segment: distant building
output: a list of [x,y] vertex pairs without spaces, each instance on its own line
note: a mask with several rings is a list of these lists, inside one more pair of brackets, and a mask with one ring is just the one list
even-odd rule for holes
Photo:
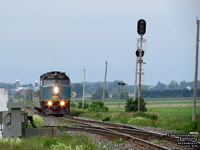
[[17,90],[20,86],[20,82],[17,78],[16,83],[16,88]]
[[154,86],[150,86],[149,85],[148,90],[154,90],[156,88]]
[[18,78],[16,81],[16,89],[13,90],[17,92],[19,91],[23,91],[29,88],[30,87],[22,87],[20,86],[20,82]]
[[8,90],[6,89],[0,88],[0,111],[5,111],[9,110],[7,109],[8,95]]
[[35,83],[35,87],[38,87],[38,81],[36,79]]
[[193,87],[187,86],[186,89],[190,91],[192,88]]

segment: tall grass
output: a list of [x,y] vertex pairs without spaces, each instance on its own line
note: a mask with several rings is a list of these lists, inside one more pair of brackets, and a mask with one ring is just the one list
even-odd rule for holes
[[[190,107],[156,107],[152,108],[148,108],[148,111],[145,113],[139,113],[116,112],[105,112],[107,113],[100,112],[96,113],[92,112],[86,112],[80,115],[82,116],[89,117],[101,120],[105,120],[113,122],[117,122],[141,126],[147,126],[164,128],[165,129],[176,130],[181,133],[187,133],[197,131],[200,133],[200,122],[198,121],[192,121],[192,108]],[[197,114],[197,120],[200,120],[200,114]],[[200,111],[200,107],[197,107],[197,112],[199,112]],[[158,117],[159,115],[159,119],[158,121]]]
[[38,137],[38,136],[28,139],[23,139],[17,144],[14,143],[7,140],[9,142],[5,142],[4,139],[0,140],[0,150],[63,150],[67,149],[74,150],[96,150],[97,148],[97,147],[94,143],[88,136],[82,134],[80,135],[68,135],[56,137]]

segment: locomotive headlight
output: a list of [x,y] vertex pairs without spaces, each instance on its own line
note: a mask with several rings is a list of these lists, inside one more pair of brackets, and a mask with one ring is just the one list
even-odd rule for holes
[[48,105],[51,106],[52,104],[51,100],[50,102],[49,100]]
[[57,95],[59,91],[59,89],[56,85],[56,88],[55,86],[53,90],[55,95]]
[[60,105],[61,103],[61,106],[64,106],[65,102],[63,101],[61,101]]

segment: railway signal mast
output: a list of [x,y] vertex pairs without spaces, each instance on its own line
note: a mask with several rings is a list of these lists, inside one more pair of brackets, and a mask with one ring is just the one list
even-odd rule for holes
[[124,82],[118,82],[119,88],[120,92],[119,90],[119,94],[118,107],[118,111],[119,113],[120,104],[121,92],[122,86],[126,85],[125,84]]
[[140,112],[140,105],[141,89],[141,77],[142,71],[141,73],[142,68],[142,64],[143,62],[142,57],[144,54],[144,50],[143,52],[142,47],[143,35],[145,34],[146,30],[146,21],[144,19],[140,19],[138,22],[137,27],[137,31],[140,36],[140,50],[139,48],[136,52],[136,56],[140,59],[138,59],[139,67],[139,79],[138,94],[138,112]]

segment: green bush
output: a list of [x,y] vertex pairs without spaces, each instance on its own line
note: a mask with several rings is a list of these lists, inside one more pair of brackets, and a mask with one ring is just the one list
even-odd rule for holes
[[57,144],[57,139],[55,138],[51,138],[53,139],[50,138],[48,139],[44,139],[44,144],[42,144],[46,147],[51,147],[49,146],[53,145]]
[[108,107],[104,106],[104,103],[102,101],[98,100],[96,101],[92,101],[92,102],[89,108],[90,111],[101,112],[108,112]]
[[147,118],[153,120],[157,120],[158,118],[158,114],[154,113],[150,113],[144,112],[146,113],[134,113],[133,116],[136,117],[142,117]]
[[[40,127],[43,126],[43,119],[38,115],[33,115],[32,118],[33,116],[33,121],[36,126],[36,127]],[[32,126],[30,122],[31,121],[28,121],[28,125],[27,128],[32,128]]]
[[21,139],[17,137],[12,137],[14,138],[1,138],[0,140],[0,144],[4,144],[15,145],[19,145],[23,142],[22,141]]
[[37,127],[41,127],[43,124],[43,119],[38,115],[33,115],[33,120],[35,124]]
[[[89,104],[85,102],[84,103],[84,108],[82,109],[87,109],[89,106]],[[78,103],[78,108],[82,108],[82,101]]]
[[196,132],[200,133],[200,121],[198,120],[193,120],[195,121],[191,121],[189,122],[185,125],[183,130],[185,130],[183,131],[187,133],[192,132]]
[[137,117],[132,118],[126,123],[130,124],[144,126],[153,126],[155,123],[155,121],[148,118],[143,117],[139,116]]
[[103,118],[102,121],[110,121],[110,117],[108,116],[107,116]]
[[[126,103],[125,110],[127,112],[134,112],[138,111],[138,99],[137,97],[134,101],[133,98],[129,98]],[[142,97],[140,99],[140,111],[143,112],[147,111],[147,108],[145,107],[146,105],[146,103]]]
[[70,102],[70,107],[76,107],[76,104],[72,102]]
[[73,149],[69,146],[66,146],[66,145],[62,143],[58,143],[58,144],[51,145],[50,149],[53,150],[69,150],[67,149],[71,150]]

